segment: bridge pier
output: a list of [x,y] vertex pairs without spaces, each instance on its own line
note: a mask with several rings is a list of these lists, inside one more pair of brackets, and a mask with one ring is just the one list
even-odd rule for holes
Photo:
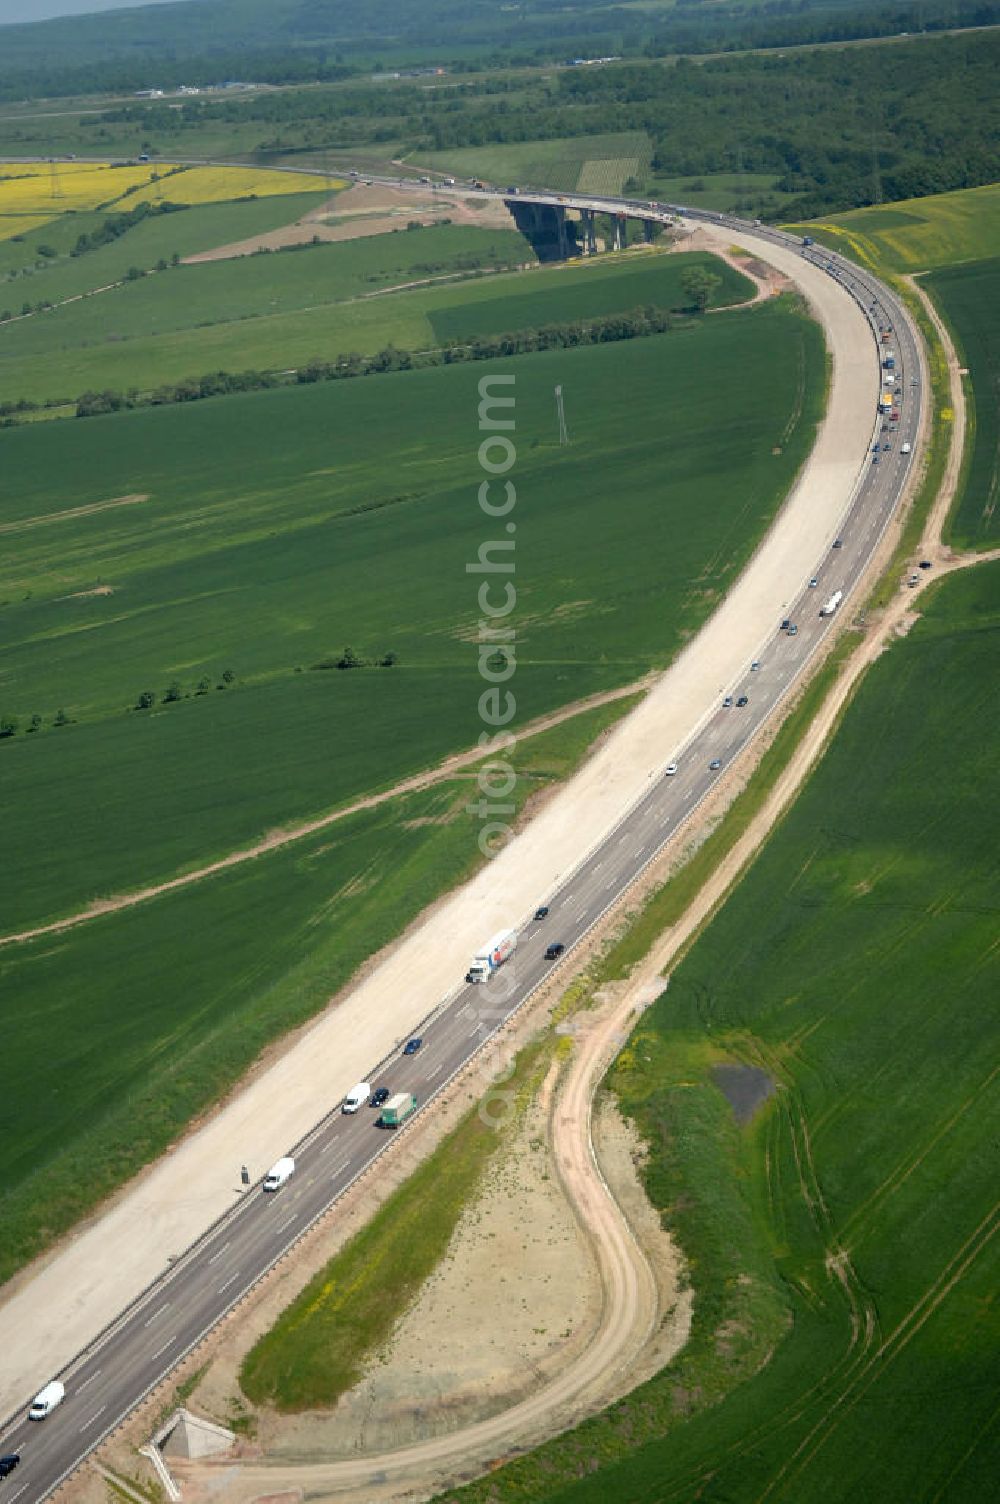
[[595,226],[595,211],[591,209],[580,209],[580,223],[583,239],[583,254],[588,256],[597,255],[597,240]]
[[565,205],[537,203],[517,198],[505,198],[505,203],[518,229],[531,243],[540,261],[565,259],[578,254],[576,222],[568,220]]
[[610,248],[614,250],[621,250],[626,248],[627,240],[626,226],[627,222],[625,214],[617,214],[611,218],[612,232],[612,243]]

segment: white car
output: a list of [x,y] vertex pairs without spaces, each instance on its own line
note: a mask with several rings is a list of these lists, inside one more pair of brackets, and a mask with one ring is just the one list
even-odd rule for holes
[[674,776],[677,772],[677,762],[670,762],[665,769],[665,776]]

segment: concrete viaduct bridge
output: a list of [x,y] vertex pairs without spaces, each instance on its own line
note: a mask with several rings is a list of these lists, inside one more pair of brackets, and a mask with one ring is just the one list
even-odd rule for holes
[[532,245],[540,261],[551,261],[596,254],[598,250],[598,230],[607,250],[618,250],[626,247],[628,220],[641,223],[644,240],[651,242],[664,223],[671,223],[674,217],[661,205],[646,202],[619,200],[602,200],[571,194],[563,195],[519,189],[500,194],[511,214],[518,229]]

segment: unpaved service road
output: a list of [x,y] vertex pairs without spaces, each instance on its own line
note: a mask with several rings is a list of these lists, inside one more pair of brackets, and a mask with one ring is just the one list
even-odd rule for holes
[[[17,1403],[63,1366],[68,1399],[44,1428],[11,1427],[3,1446],[25,1445],[17,1492],[23,1504],[42,1498],[178,1360],[386,1145],[367,1117],[333,1117],[311,1130],[348,1086],[374,1069],[425,1101],[553,970],[543,953],[547,939],[573,946],[646,867],[715,786],[717,777],[773,710],[831,627],[817,609],[828,590],[854,590],[902,492],[908,470],[898,450],[885,465],[869,466],[880,351],[867,314],[891,321],[906,392],[902,419],[915,436],[922,382],[917,352],[904,317],[878,286],[836,262],[836,275],[787,246],[740,227],[739,244],[799,282],[824,322],[834,362],[830,407],[813,454],[783,512],[727,600],[640,706],[514,844],[437,910],[269,1070],[118,1200],[111,1210],[13,1290],[4,1310],[5,1342],[0,1362],[4,1408]],[[500,974],[514,989],[500,1002],[459,983],[474,948],[493,930],[514,923],[524,928],[515,966]],[[263,1168],[296,1143],[297,1177],[278,1198],[252,1194],[177,1263],[167,1263],[239,1198],[234,1180],[240,1162]],[[72,1357],[152,1279],[158,1282],[94,1348]],[[423,1019],[424,1051],[404,1063],[395,1055],[399,1042]],[[553,904],[547,926],[531,926],[527,916],[543,897]],[[721,708],[726,692],[749,695],[745,710]],[[802,623],[794,639],[775,631],[787,614]],[[667,761],[679,762],[675,778],[662,777]],[[730,240],[733,225],[715,231]]]

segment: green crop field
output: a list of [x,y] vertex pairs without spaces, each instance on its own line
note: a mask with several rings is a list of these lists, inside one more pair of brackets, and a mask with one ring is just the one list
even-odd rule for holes
[[[496,325],[501,298],[526,309],[533,298],[532,322],[550,322],[549,299],[557,288],[559,315],[577,318],[622,310],[621,296],[611,284],[636,279],[629,307],[642,286],[643,301],[678,307],[684,302],[679,277],[684,266],[710,264],[680,256],[632,264],[628,259],[532,269],[528,280],[523,272],[476,279],[462,285],[421,288],[370,298],[339,299],[360,285],[366,255],[393,280],[408,274],[391,271],[395,257],[411,256],[410,271],[446,256],[458,268],[469,254],[488,262],[491,246],[502,260],[531,261],[533,254],[526,241],[512,232],[445,227],[256,258],[226,266],[179,267],[84,301],[0,328],[0,400],[40,400],[107,388],[151,390],[160,384],[217,370],[283,369],[355,351],[370,355],[389,344],[415,351],[435,346],[434,318],[459,310],[450,321],[468,334],[479,332],[468,306],[488,302],[485,333]],[[723,280],[716,303],[736,302],[749,296],[747,281],[713,258],[712,267]],[[185,318],[184,291],[204,315],[195,327],[177,328]],[[219,322],[212,308],[228,309],[228,322]],[[149,332],[154,320],[162,324],[161,332]],[[311,296],[312,307],[293,306]],[[328,270],[328,287],[316,268]],[[198,288],[211,288],[219,303]]]
[[[870,672],[822,764],[751,870],[673,975],[618,1061],[611,1082],[650,1145],[647,1188],[686,1254],[696,1294],[691,1340],[673,1364],[600,1417],[454,1497],[467,1501],[606,1501],[772,1500],[808,1504],[933,1500],[975,1504],[992,1494],[996,1459],[997,1248],[996,1143],[1000,1128],[1000,952],[996,946],[1000,885],[992,811],[1000,801],[1000,731],[992,710],[1000,631],[1000,564],[985,564],[945,582],[926,603],[926,616]],[[717,1084],[720,1065],[740,1068],[743,1088],[771,1083],[775,1093],[742,1128]]]
[[819,220],[809,230],[829,233],[833,243],[849,243],[863,260],[904,272],[921,271],[997,255],[1000,250],[1000,185],[995,184],[922,198],[902,201],[889,206],[857,210]]
[[728,212],[734,211],[747,213],[750,208],[755,212],[763,205],[779,205],[791,199],[793,195],[776,189],[777,175],[762,173],[710,173],[693,177],[647,176],[644,191],[657,200],[698,208]]
[[[517,377],[519,662],[517,700],[521,719],[629,679],[668,659],[713,608],[755,544],[808,449],[822,402],[823,349],[817,329],[786,302],[710,317],[656,338],[315,386],[7,431],[0,440],[18,485],[3,497],[4,565],[0,585],[5,666],[1,712],[21,717],[19,734],[0,743],[8,801],[0,902],[7,931],[205,859],[287,821],[317,813],[472,742],[476,731],[475,592],[464,568],[490,534],[477,505],[477,382],[500,369]],[[367,659],[398,653],[394,668],[316,671],[349,644]],[[558,448],[552,390],[562,383],[573,444]],[[73,516],[74,509],[133,496],[141,499]],[[158,700],[152,712],[132,709],[146,689]],[[185,699],[159,704],[174,679]],[[231,689],[216,689],[226,668],[238,676]],[[26,729],[33,713],[45,718],[39,733]],[[52,725],[60,709],[76,724]]]
[[551,275],[521,283],[523,292],[510,285],[505,297],[483,296],[486,290],[478,287],[476,299],[427,310],[436,341],[443,342],[534,327],[547,323],[565,323],[594,316],[626,311],[649,305],[680,311],[689,303],[682,280],[686,268],[701,267],[721,279],[711,306],[721,306],[753,298],[754,284],[712,254],[690,253],[663,255],[654,253],[646,259],[632,259],[615,272],[613,263],[596,260],[579,269],[582,275],[566,275],[577,268],[551,269]]
[[[372,953],[395,938],[436,895],[454,885],[478,863],[478,820],[468,811],[469,783],[457,780],[352,816],[307,839],[188,888],[52,938],[0,950],[0,987],[5,998],[5,1057],[8,1079],[0,1114],[4,1148],[4,1186],[0,1206],[0,1282],[159,1152],[252,1063],[264,1046],[316,1013]],[[622,701],[592,710],[517,746],[512,755],[519,776],[514,798],[518,805],[572,771],[595,738],[633,703]],[[327,1098],[316,1102],[317,1118],[329,1108]]]
[[[114,346],[109,367],[123,341],[244,320],[273,319],[288,311],[311,310],[398,283],[468,269],[534,261],[532,248],[516,230],[442,225],[336,243],[313,244],[291,250],[177,267],[114,287],[102,294],[58,308],[0,331],[0,357],[8,368],[27,356],[57,349],[64,351],[101,344]],[[43,277],[30,290],[53,296]],[[172,222],[185,216],[170,215],[160,237],[169,237]],[[130,254],[127,235],[121,257]]]
[[959,506],[951,523],[951,539],[957,546],[982,547],[996,544],[1000,531],[997,505],[1000,500],[1000,256],[989,260],[941,269],[926,278],[925,285],[941,307],[956,337],[971,379],[973,420],[969,435],[972,450]]
[[534,141],[500,145],[494,144],[437,152],[415,153],[413,162],[464,178],[478,177],[503,187],[508,185],[548,187],[560,191],[620,193],[628,177],[645,178],[649,169],[651,143],[645,132],[638,131]]

